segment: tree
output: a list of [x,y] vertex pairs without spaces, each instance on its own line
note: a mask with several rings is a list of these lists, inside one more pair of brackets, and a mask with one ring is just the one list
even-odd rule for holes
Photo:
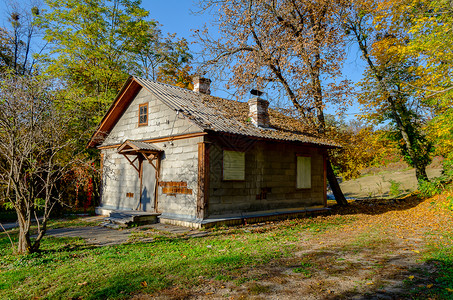
[[[347,82],[334,82],[340,74],[340,69],[344,54],[343,34],[337,16],[343,5],[342,1],[329,1],[283,0],[279,1],[263,0],[235,0],[215,1],[201,1],[202,10],[215,12],[218,17],[218,24],[221,37],[217,40],[210,37],[207,31],[197,32],[198,37],[204,48],[204,57],[211,57],[202,64],[202,70],[224,77],[223,70],[230,68],[233,74],[228,83],[234,85],[243,93],[250,88],[269,86],[285,94],[303,122],[313,123],[321,134],[325,133],[324,109],[326,102],[341,102],[346,98]],[[329,183],[339,204],[346,205],[347,201],[341,191],[330,163],[327,163],[327,174]]]
[[409,56],[401,56],[394,50],[405,46],[407,37],[406,33],[392,26],[383,26],[385,14],[378,5],[372,2],[358,2],[351,6],[351,10],[345,16],[344,27],[346,32],[350,34],[358,45],[367,66],[365,77],[360,84],[362,91],[358,99],[369,111],[366,116],[380,124],[389,120],[393,123],[395,130],[392,138],[397,140],[403,156],[408,164],[416,169],[416,177],[419,182],[428,180],[426,173],[426,166],[431,162],[432,143],[428,141],[422,129],[423,121],[423,112],[422,101],[413,84],[418,81],[416,58]]
[[135,62],[138,74],[148,79],[155,80],[185,88],[192,89],[191,83],[192,79],[189,73],[191,69],[189,62],[193,58],[189,50],[188,43],[184,38],[177,40],[174,33],[163,39],[160,29],[157,26],[143,39],[134,41],[134,52],[137,53],[137,62]]
[[190,75],[191,67],[189,63],[193,56],[189,52],[189,48],[185,39],[181,39],[171,44],[171,50],[166,54],[165,59],[159,69],[157,76],[157,80],[161,82],[166,83],[184,88],[191,90],[193,89],[192,76]]
[[45,31],[44,39],[49,43],[51,53],[43,55],[47,66],[46,73],[53,77],[60,78],[76,93],[82,94],[84,99],[85,118],[88,128],[95,126],[110,104],[111,100],[116,94],[127,77],[133,71],[132,58],[132,45],[136,40],[146,37],[156,23],[146,20],[148,12],[139,7],[140,1],[116,0],[111,3],[101,0],[68,0],[64,1],[48,0],[47,4],[50,10],[42,13],[38,23]]
[[[76,114],[56,108],[55,103],[62,100],[56,98],[57,93],[52,88],[54,83],[37,76],[21,75],[6,73],[1,76],[0,95],[0,185],[5,188],[1,190],[1,195],[17,213],[19,229],[18,253],[30,253],[38,251],[42,239],[46,232],[48,220],[53,207],[57,201],[61,200],[62,191],[65,187],[59,183],[75,160],[74,146],[76,142],[75,138],[69,136],[70,129],[68,124]],[[38,230],[36,239],[30,238],[32,217],[36,219]]]
[[[420,79],[414,85],[420,94],[424,95],[424,104],[432,110],[432,118],[428,124],[429,136],[436,144],[436,153],[452,159],[453,149],[453,83],[452,79],[453,59],[453,32],[450,27],[453,22],[453,3],[449,1],[437,0],[404,1],[400,0],[397,5],[386,4],[388,8],[399,22],[411,36],[407,46],[398,49],[400,54],[415,56],[424,63],[418,65],[417,69]],[[406,18],[397,17],[402,15]]]
[[[11,72],[11,70],[18,75],[29,75],[33,73],[36,68],[34,54],[36,53],[33,48],[33,43],[40,30],[33,20],[40,15],[40,9],[36,6],[29,7],[26,3],[9,2],[7,6],[9,13],[8,23],[9,27],[1,28],[0,26],[0,39],[1,43],[0,48],[0,72]],[[42,48],[37,51],[42,51]]]
[[343,180],[348,180],[358,178],[361,174],[362,170],[370,167],[387,165],[388,161],[400,156],[396,147],[396,142],[390,140],[386,137],[389,132],[385,129],[376,129],[372,126],[361,121],[353,120],[346,123],[343,119],[337,120],[330,114],[326,120],[327,129],[331,138],[344,148],[332,154],[331,159],[333,165],[338,175],[342,176]]
[[168,57],[175,55],[184,58],[178,68],[190,58],[187,46],[175,49],[175,45],[179,45],[182,41],[173,41],[173,35],[163,40],[157,22],[149,19],[149,12],[140,7],[141,0],[115,0],[111,1],[103,0],[46,0],[50,11],[46,11],[41,16],[39,23],[45,31],[45,39],[49,42],[51,49],[50,53],[44,56],[47,63],[47,73],[54,77],[61,78],[74,93],[83,95],[85,115],[81,116],[82,122],[86,124],[83,131],[91,131],[99,122],[129,74],[133,74],[154,79],[162,66],[168,61]]

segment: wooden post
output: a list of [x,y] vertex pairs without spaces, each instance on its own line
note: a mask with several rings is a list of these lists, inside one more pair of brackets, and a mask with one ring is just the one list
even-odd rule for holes
[[197,205],[197,218],[204,219],[206,216],[208,208],[209,180],[209,143],[205,142],[199,142],[198,145],[198,182]]
[[161,157],[159,152],[157,155],[156,153],[156,161],[155,178],[155,182],[154,201],[154,212],[158,213],[158,188],[160,172],[160,161]]
[[327,157],[326,159],[327,153],[324,153],[323,156],[323,181],[324,193],[323,191],[324,197],[324,206],[327,207]]
[[143,157],[141,156],[138,157],[139,162],[139,166],[138,170],[139,176],[140,185],[139,200],[139,209],[141,212],[142,208],[142,195],[143,185],[142,181],[143,175]]

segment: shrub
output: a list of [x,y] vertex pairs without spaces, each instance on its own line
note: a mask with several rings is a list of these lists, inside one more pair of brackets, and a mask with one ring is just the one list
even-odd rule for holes
[[419,186],[418,188],[422,196],[427,197],[431,197],[435,195],[440,194],[445,188],[445,178],[446,177],[443,176],[432,179],[431,181],[423,181],[419,182]]
[[400,182],[390,179],[389,181],[391,185],[390,188],[390,195],[394,197],[398,196],[400,194],[400,190],[401,182]]

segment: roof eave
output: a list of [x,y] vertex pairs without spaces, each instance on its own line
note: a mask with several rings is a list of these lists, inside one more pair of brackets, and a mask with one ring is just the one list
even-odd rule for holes
[[244,134],[233,133],[221,131],[211,130],[206,130],[207,133],[214,134],[224,134],[232,136],[241,136],[253,139],[266,141],[281,142],[292,143],[296,143],[305,145],[309,145],[320,148],[333,149],[337,149],[344,148],[340,145],[338,145],[323,143],[319,143],[304,141],[278,138],[264,137],[250,135]]

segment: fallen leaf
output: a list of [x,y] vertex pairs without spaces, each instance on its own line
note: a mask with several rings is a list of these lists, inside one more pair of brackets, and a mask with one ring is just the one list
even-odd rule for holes
[[148,282],[144,281],[142,282],[141,283],[142,288],[143,287],[147,287],[147,283]]
[[412,275],[407,277],[411,280],[414,279],[414,276]]
[[85,280],[85,282],[80,283],[76,283],[80,286],[88,285],[87,284],[87,283]]
[[418,250],[411,250],[416,253],[420,253],[420,251]]
[[428,283],[427,288],[432,288],[433,284],[429,284]]

